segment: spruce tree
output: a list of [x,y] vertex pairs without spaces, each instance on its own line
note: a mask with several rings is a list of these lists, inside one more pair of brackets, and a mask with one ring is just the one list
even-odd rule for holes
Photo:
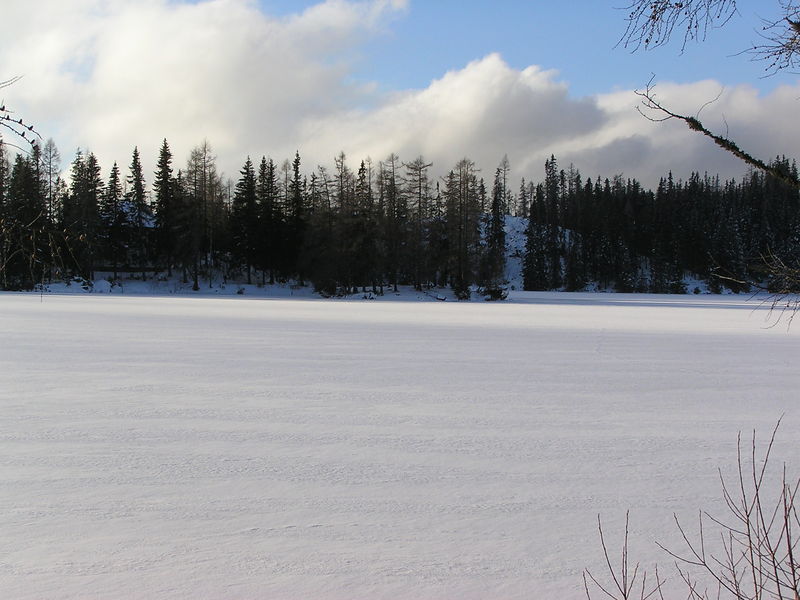
[[38,174],[39,155],[38,146],[34,145],[31,156],[17,155],[11,170],[4,205],[4,212],[0,234],[0,254],[3,289],[31,289],[35,283],[44,281],[49,272],[48,245],[47,241],[48,225],[43,189]]
[[286,173],[287,224],[286,247],[286,264],[287,272],[296,276],[299,284],[304,286],[301,258],[302,249],[305,242],[308,216],[303,195],[303,189],[300,171],[301,159],[297,150],[290,169]]
[[490,213],[486,233],[486,248],[484,272],[482,285],[488,298],[492,300],[503,299],[507,296],[507,282],[505,277],[506,259],[505,215],[503,209],[507,195],[507,161],[506,159],[496,171],[493,187]]
[[340,201],[343,155],[340,155],[339,167],[340,175],[330,178],[325,167],[318,167],[318,173],[312,179],[311,195],[312,201],[307,219],[300,262],[301,269],[305,276],[309,277],[315,291],[326,297],[334,296],[338,293],[343,270],[341,257],[342,249],[339,244],[340,234],[340,217],[337,213],[336,203]]
[[269,273],[269,283],[274,284],[276,274],[281,266],[280,253],[284,232],[281,208],[278,199],[278,185],[276,177],[276,169],[273,160],[262,157],[259,167],[256,183],[256,198],[258,214],[258,264],[262,274],[262,284],[265,283],[267,273]]
[[525,232],[525,253],[523,259],[523,286],[526,291],[540,291],[549,289],[551,279],[549,273],[550,264],[547,258],[548,227],[544,222],[545,209],[544,190],[541,184],[536,186],[532,197],[527,225]]
[[67,240],[73,268],[77,274],[86,280],[93,281],[96,263],[99,256],[98,248],[100,228],[99,212],[98,208],[103,191],[100,167],[94,153],[85,156],[79,149],[71,166],[71,185],[69,193],[64,202],[64,226],[68,235]]
[[359,218],[357,224],[353,249],[355,260],[353,267],[357,285],[361,285],[364,292],[369,284],[373,293],[378,293],[377,283],[380,260],[380,248],[378,240],[378,226],[375,200],[373,190],[373,176],[371,160],[361,162],[357,176],[355,187],[355,203]]
[[154,176],[153,184],[155,215],[155,245],[157,260],[159,264],[166,267],[168,276],[172,277],[172,270],[176,252],[176,239],[178,228],[178,208],[176,198],[176,182],[173,176],[172,161],[172,153],[165,137],[160,148],[157,169]]
[[100,241],[104,258],[110,262],[114,279],[118,279],[118,268],[122,262],[127,263],[127,251],[131,233],[126,214],[123,209],[123,194],[118,165],[115,161],[112,168],[99,206],[100,232]]
[[247,283],[252,284],[252,269],[256,262],[257,238],[259,225],[257,207],[256,178],[254,168],[250,157],[248,157],[241,171],[241,176],[236,185],[231,211],[231,229],[234,259],[243,264],[245,268]]
[[152,227],[152,213],[147,201],[143,171],[137,146],[133,151],[129,174],[127,179],[128,191],[126,198],[126,209],[131,229],[131,245],[130,250],[133,258],[142,268],[141,275],[144,280],[146,276],[146,268],[149,263],[149,233]]
[[182,170],[178,170],[175,179],[173,203],[175,221],[173,243],[174,258],[176,265],[181,270],[183,283],[188,283],[191,276],[193,291],[199,290],[200,242],[202,234],[202,218],[192,182],[185,177]]
[[546,205],[545,218],[547,227],[546,244],[546,253],[549,263],[548,268],[549,279],[548,289],[559,289],[562,285],[562,267],[561,260],[563,249],[563,234],[561,226],[562,205],[561,198],[561,181],[555,157],[551,155],[550,159],[545,162],[545,177],[544,188]]
[[571,231],[567,243],[567,248],[565,260],[564,279],[564,286],[566,291],[579,291],[585,288],[587,282],[582,235],[576,231]]

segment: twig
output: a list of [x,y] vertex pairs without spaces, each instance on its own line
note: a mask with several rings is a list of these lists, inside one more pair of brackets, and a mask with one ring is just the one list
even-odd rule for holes
[[[655,122],[662,122],[672,119],[682,120],[691,130],[696,131],[710,138],[718,146],[756,168],[795,188],[800,189],[800,179],[774,166],[769,165],[743,150],[731,139],[716,134],[707,129],[698,118],[685,115],[671,111],[660,103],[656,98],[654,91],[653,79],[652,76],[644,91],[636,89],[634,93],[642,99],[641,105],[636,108],[640,114],[649,120]],[[662,117],[654,117],[644,111],[642,107],[646,110],[660,113]]]

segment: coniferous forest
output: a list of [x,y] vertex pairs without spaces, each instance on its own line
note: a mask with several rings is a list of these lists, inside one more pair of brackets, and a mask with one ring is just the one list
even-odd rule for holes
[[[564,290],[605,289],[623,292],[686,293],[686,277],[704,280],[711,291],[748,291],[753,282],[770,287],[769,275],[764,272],[765,257],[775,257],[790,265],[800,261],[800,198],[798,191],[756,170],[735,181],[696,172],[684,181],[665,173],[655,190],[646,189],[635,179],[619,176],[585,178],[573,164],[563,169],[551,155],[542,172],[512,184],[507,158],[491,171],[481,171],[470,159],[462,159],[443,177],[432,176],[432,165],[422,157],[407,162],[393,154],[378,162],[365,160],[349,163],[344,154],[335,157],[332,167],[306,168],[299,153],[279,163],[267,157],[245,161],[235,179],[223,179],[207,141],[193,149],[184,164],[178,164],[166,140],[161,144],[155,173],[144,173],[138,148],[134,148],[128,165],[115,164],[104,174],[95,154],[78,151],[63,178],[60,153],[51,140],[13,157],[0,140],[0,288],[8,290],[32,289],[38,284],[78,277],[91,282],[96,276],[180,278],[196,289],[215,278],[258,284],[292,281],[327,296],[369,291],[377,294],[404,284],[420,289],[449,286],[458,298],[468,298],[475,289],[492,299],[506,296],[506,222],[509,215],[526,220],[523,277],[526,290]],[[779,156],[772,164],[797,178],[797,164]]]

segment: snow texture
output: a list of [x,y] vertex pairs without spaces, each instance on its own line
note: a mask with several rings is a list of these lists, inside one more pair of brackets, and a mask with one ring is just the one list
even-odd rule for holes
[[775,460],[800,465],[798,396],[798,327],[772,326],[767,311],[741,297],[517,293],[507,303],[403,302],[374,302],[161,296],[1,294],[0,312],[0,597],[19,599],[252,599],[463,599],[582,598],[581,569],[603,572],[595,519],[602,513],[611,543],[616,545],[626,509],[632,510],[631,552],[646,565],[672,563],[653,543],[679,546],[672,513],[692,521],[698,508],[722,511],[717,468],[733,472],[737,431],[757,429],[764,438],[784,412]]

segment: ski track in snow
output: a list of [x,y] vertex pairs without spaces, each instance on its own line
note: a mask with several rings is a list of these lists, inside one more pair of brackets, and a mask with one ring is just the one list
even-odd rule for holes
[[672,513],[691,521],[699,508],[722,512],[717,468],[733,472],[737,432],[756,429],[764,439],[784,412],[774,460],[799,467],[798,326],[775,325],[760,305],[732,296],[673,297],[602,294],[514,294],[509,303],[369,302],[262,299],[1,294],[0,303],[0,597],[19,599],[271,598],[502,599],[583,597],[581,569],[603,572],[595,519],[601,513],[612,545],[619,541],[625,510],[631,509],[632,551],[644,565],[672,563],[652,542],[680,548]]

